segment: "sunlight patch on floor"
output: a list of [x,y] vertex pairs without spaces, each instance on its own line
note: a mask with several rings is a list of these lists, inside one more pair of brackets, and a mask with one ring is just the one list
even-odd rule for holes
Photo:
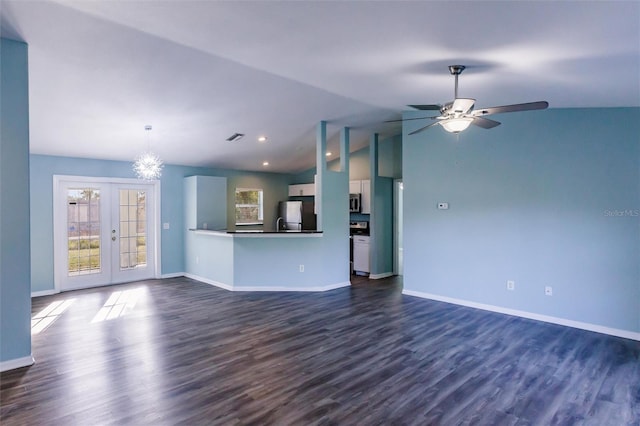
[[138,300],[144,291],[144,288],[139,288],[122,291],[117,291],[113,292],[100,310],[90,323],[95,323],[115,319],[125,315],[134,308]]
[[67,300],[54,301],[45,308],[32,317],[31,322],[31,334],[34,335],[38,334],[43,331],[56,321],[69,306],[74,303],[75,299],[71,299]]

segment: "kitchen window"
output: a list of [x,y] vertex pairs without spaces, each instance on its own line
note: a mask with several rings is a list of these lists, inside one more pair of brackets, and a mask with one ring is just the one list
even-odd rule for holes
[[235,205],[236,225],[263,225],[263,191],[260,189],[256,189],[236,188],[235,195]]

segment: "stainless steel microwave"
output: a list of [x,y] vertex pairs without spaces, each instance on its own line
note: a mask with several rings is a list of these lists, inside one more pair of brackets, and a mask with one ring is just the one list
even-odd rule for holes
[[354,212],[358,213],[361,212],[361,194],[349,194],[349,212]]

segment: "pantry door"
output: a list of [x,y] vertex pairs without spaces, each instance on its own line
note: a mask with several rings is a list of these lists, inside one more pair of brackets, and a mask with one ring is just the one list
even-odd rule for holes
[[56,289],[62,291],[154,278],[156,274],[157,237],[156,212],[157,206],[155,200],[156,184],[132,180],[108,181],[98,179],[54,176],[56,206],[54,213],[54,242]]

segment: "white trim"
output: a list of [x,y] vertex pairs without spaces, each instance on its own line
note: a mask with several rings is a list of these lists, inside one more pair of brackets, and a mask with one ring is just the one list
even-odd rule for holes
[[162,274],[160,277],[160,279],[177,278],[186,276],[184,272],[178,272],[176,273]]
[[149,183],[153,183],[154,195],[154,216],[155,214],[154,242],[155,248],[154,253],[154,278],[159,279],[162,275],[162,267],[161,263],[162,253],[162,232],[161,201],[161,180],[154,180]]
[[392,272],[384,272],[386,273],[374,274],[370,274],[369,277],[371,279],[380,279],[389,277],[394,275],[394,273]]
[[323,292],[344,287],[350,286],[352,284],[348,281],[342,282],[325,286],[301,287],[264,286],[242,286],[234,287],[232,291],[249,292],[261,291],[268,292]]
[[196,275],[188,273],[185,273],[184,276],[188,278],[208,284],[224,289],[229,291],[233,291],[233,286],[203,277]]
[[[54,243],[54,291],[58,294],[61,290],[61,283],[60,272],[56,269],[61,263],[57,257],[61,255],[55,246],[56,242],[61,238],[64,238],[62,231],[57,225],[60,218],[67,214],[58,205],[56,197],[63,182],[82,182],[104,184],[126,184],[137,185],[141,184],[152,186],[153,190],[153,208],[154,212],[155,226],[152,230],[153,234],[155,251],[152,253],[154,260],[154,268],[152,272],[152,279],[158,279],[162,277],[162,270],[161,259],[162,249],[161,245],[162,235],[161,208],[161,180],[143,181],[133,178],[126,178],[91,176],[61,175],[53,174],[53,223]],[[116,284],[120,282],[112,280],[105,285]]]
[[323,286],[303,287],[266,286],[235,286],[223,283],[196,275],[187,273],[183,275],[188,278],[218,287],[229,291],[244,292],[255,292],[259,291],[270,292],[322,292],[349,286],[352,284],[348,281]]
[[640,332],[636,332],[614,328],[556,317],[496,306],[447,297],[405,289],[401,292],[406,295],[449,303],[499,313],[555,324],[620,337],[640,341]]
[[55,289],[51,289],[49,290],[45,290],[41,291],[31,292],[31,298],[38,297],[47,296],[60,293],[59,292],[59,291]]
[[157,185],[160,184],[160,180],[153,180],[149,181],[141,180],[133,178],[121,178],[105,176],[87,176],[65,175],[54,174],[53,177],[64,181],[83,182],[94,182],[111,183],[138,184],[140,183]]
[[29,366],[34,365],[35,361],[32,355],[28,356],[0,362],[0,372],[3,372],[15,369]]

